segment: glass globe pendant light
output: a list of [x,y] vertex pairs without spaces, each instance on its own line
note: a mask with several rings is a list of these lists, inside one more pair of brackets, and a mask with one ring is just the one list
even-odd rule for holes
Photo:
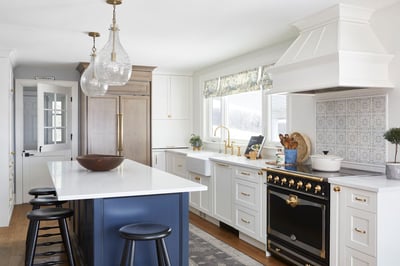
[[106,2],[113,5],[113,15],[112,24],[110,28],[109,39],[105,46],[99,53],[96,59],[95,65],[97,74],[100,82],[115,86],[120,86],[125,85],[130,78],[132,70],[132,66],[129,57],[127,53],[122,46],[119,39],[119,29],[116,23],[116,14],[115,9],[116,5],[119,5],[123,2],[120,0],[107,0]]
[[88,35],[93,38],[93,44],[90,64],[88,66],[82,75],[80,81],[81,88],[85,95],[90,96],[100,96],[104,95],[107,91],[108,89],[108,85],[99,81],[96,74],[95,67],[96,50],[95,45],[95,38],[100,36],[101,35],[97,32],[89,32]]

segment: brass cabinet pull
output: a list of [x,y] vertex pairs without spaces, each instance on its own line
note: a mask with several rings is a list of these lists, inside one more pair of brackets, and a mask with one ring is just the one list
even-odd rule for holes
[[244,220],[246,219],[241,218],[241,221],[247,224],[250,224],[250,221]]
[[252,194],[244,193],[246,192],[241,192],[242,195],[246,196],[250,196]]
[[201,178],[197,176],[196,175],[195,180],[200,181],[201,179]]
[[258,170],[258,175],[263,175],[263,171],[261,169],[259,172]]
[[223,167],[228,167],[228,165],[227,164],[217,163],[216,164]]
[[250,176],[250,173],[246,172],[241,172],[242,175]]
[[362,234],[366,234],[366,231],[358,228],[357,227],[353,229],[355,230],[355,231]]
[[178,165],[176,166],[180,168],[184,166],[182,164],[178,164]]
[[354,199],[357,201],[364,202],[368,201],[364,198],[361,198],[356,196]]
[[335,186],[333,189],[334,192],[340,192],[341,190],[342,189],[338,186]]

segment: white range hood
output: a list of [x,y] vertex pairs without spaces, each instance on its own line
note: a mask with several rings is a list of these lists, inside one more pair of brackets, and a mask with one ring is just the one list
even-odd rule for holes
[[300,34],[294,42],[270,70],[273,82],[273,87],[269,93],[296,92],[318,92],[356,88],[390,88],[394,86],[389,79],[389,63],[394,56],[387,53],[369,25],[369,20],[374,10],[361,7],[339,4],[294,24],[299,29]]

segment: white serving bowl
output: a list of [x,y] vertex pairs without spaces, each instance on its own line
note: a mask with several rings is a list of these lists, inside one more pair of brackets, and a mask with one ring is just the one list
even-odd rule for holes
[[310,155],[311,159],[312,167],[314,170],[330,172],[335,172],[340,170],[341,166],[341,162],[343,158],[333,155],[327,155],[319,154],[317,155]]

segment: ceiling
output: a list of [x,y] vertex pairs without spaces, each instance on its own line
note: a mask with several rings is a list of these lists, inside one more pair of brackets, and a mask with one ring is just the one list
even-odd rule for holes
[[[117,6],[117,22],[120,27],[120,38],[134,65],[147,65],[156,66],[161,70],[172,72],[194,72],[222,61],[284,41],[295,38],[298,32],[291,24],[296,21],[340,2],[361,5],[379,9],[399,1],[395,0],[242,0],[124,0],[121,6]],[[108,28],[111,23],[112,7],[103,0],[38,0],[32,1],[20,0],[0,1],[0,49],[14,49],[15,65],[62,64],[75,64],[82,61],[89,61],[93,39],[87,36],[87,31],[99,31],[101,36],[96,42],[98,50],[102,48],[108,39]]]

